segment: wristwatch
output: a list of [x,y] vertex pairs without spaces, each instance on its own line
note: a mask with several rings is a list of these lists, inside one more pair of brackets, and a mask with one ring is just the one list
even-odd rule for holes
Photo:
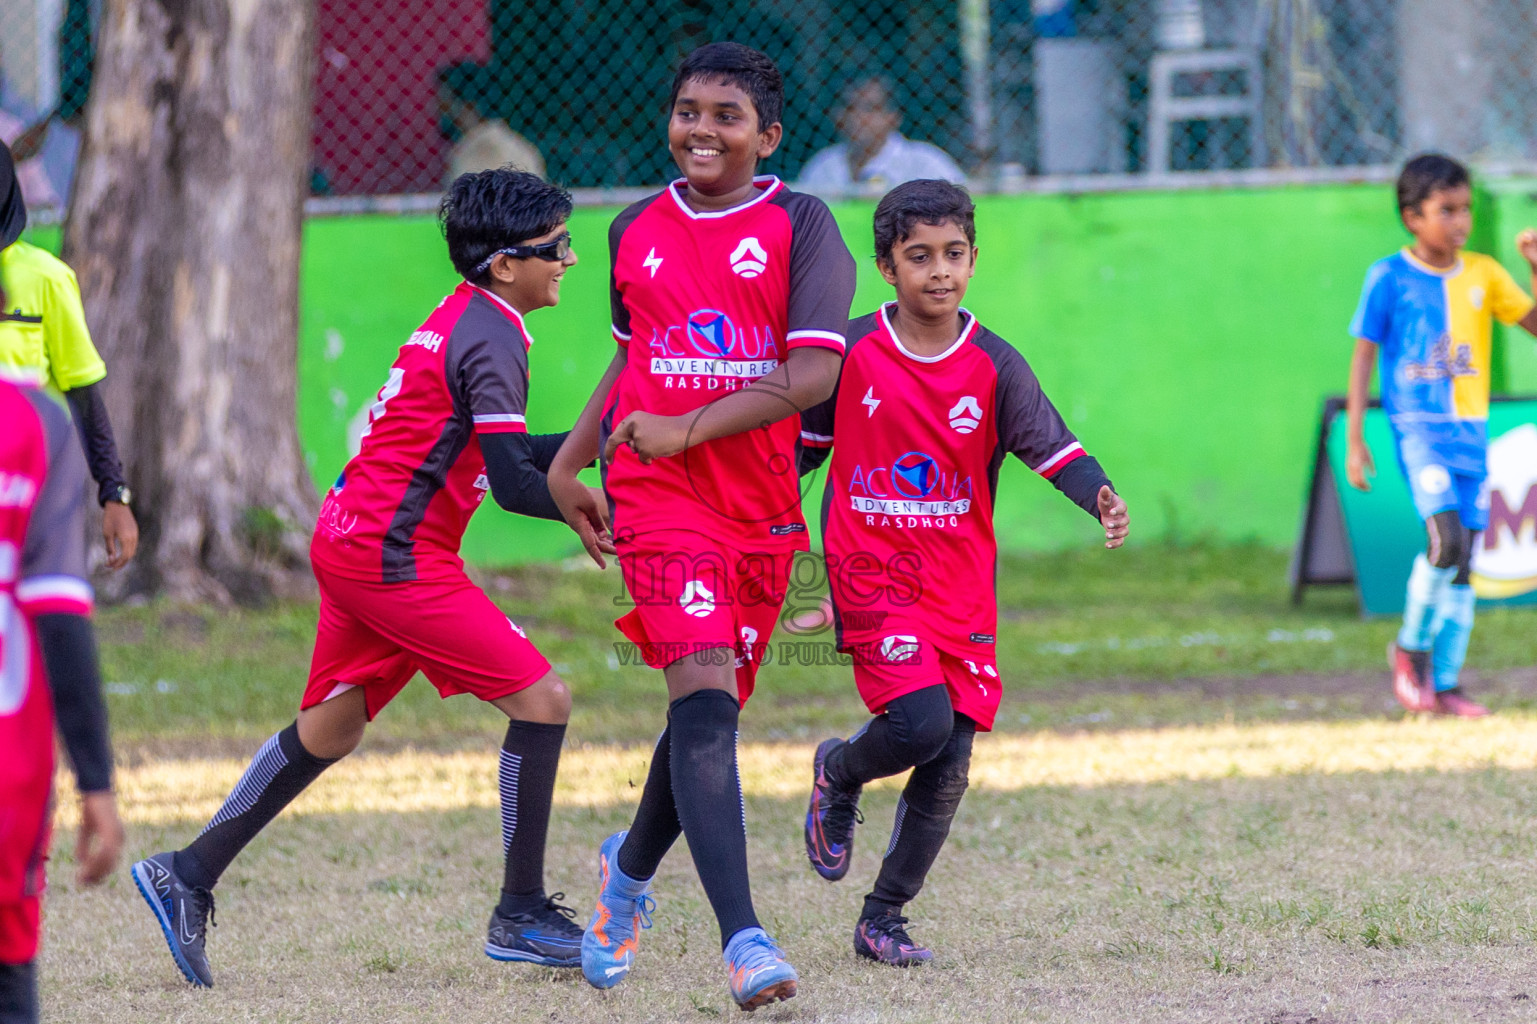
[[106,498],[106,502],[116,502],[126,506],[131,506],[132,498],[132,493],[130,489],[127,485],[120,485],[117,490],[116,493]]

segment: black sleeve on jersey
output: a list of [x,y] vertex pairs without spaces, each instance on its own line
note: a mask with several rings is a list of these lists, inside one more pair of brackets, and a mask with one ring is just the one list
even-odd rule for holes
[[1100,489],[1104,486],[1114,487],[1097,460],[1091,456],[1083,456],[1069,463],[1051,479],[1051,483],[1067,497],[1097,519],[1100,518],[1097,500]]
[[[992,358],[997,374],[995,413],[1000,446],[1033,470],[1078,441],[1041,387],[1037,378],[1022,355],[1006,341],[985,328],[978,331],[976,342]],[[1098,518],[1096,498],[1099,484],[1109,482],[1097,461],[1087,456],[1079,456],[1050,477],[1052,483],[1079,506]]]
[[616,272],[621,240],[624,232],[634,221],[658,196],[650,196],[627,207],[616,216],[609,229],[611,322],[614,328],[628,336],[631,331],[629,312],[616,285]]
[[821,200],[813,196],[786,190],[773,200],[785,208],[791,222],[791,239],[787,331],[791,334],[801,331],[823,331],[845,338],[856,284],[856,266],[831,213]]
[[57,725],[75,774],[80,792],[89,793],[110,790],[112,786],[112,761],[107,712],[102,692],[95,637],[89,617],[70,614],[44,614],[36,617],[35,627],[53,698]]
[[47,575],[70,576],[83,581],[87,579],[86,559],[85,500],[86,468],[67,415],[59,405],[38,393],[29,393],[29,399],[43,422],[49,447],[47,476],[29,522],[22,558],[20,579]]
[[108,500],[115,500],[126,481],[115,443],[114,435],[102,397],[101,381],[69,390],[65,393],[87,461],[91,477],[98,485],[98,503],[104,506]]
[[555,456],[566,439],[570,435],[568,431],[556,434],[526,435],[530,448],[533,465],[541,473],[547,473]]
[[492,495],[497,504],[508,512],[538,518],[565,521],[550,495],[546,476],[536,464],[534,447],[528,434],[505,432],[479,435]]

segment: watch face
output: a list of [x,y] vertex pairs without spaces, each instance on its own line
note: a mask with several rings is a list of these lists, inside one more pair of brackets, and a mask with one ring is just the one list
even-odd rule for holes
[[126,485],[119,488],[116,500],[126,506],[131,505],[132,493],[130,489]]

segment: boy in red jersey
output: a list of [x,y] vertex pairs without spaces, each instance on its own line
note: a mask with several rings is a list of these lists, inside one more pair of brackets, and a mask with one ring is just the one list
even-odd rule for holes
[[82,817],[76,852],[79,881],[92,886],[114,868],[124,839],[111,786],[112,757],[90,617],[93,593],[85,578],[84,488],[87,472],[67,412],[36,388],[0,379],[0,510],[0,1024],[33,1024],[39,1019],[34,958],[38,949],[40,905],[49,835],[56,717],[82,796]]
[[604,989],[619,983],[631,967],[641,921],[650,912],[650,878],[680,833],[686,835],[698,874],[718,920],[733,999],[746,1010],[795,995],[796,974],[755,917],[748,881],[743,800],[736,758],[737,722],[781,606],[795,552],[808,548],[795,472],[798,412],[826,398],[836,381],[854,286],[854,264],[825,205],[755,171],[782,139],[783,78],[766,55],[737,43],[713,43],[687,56],[674,81],[667,143],[684,178],[622,212],[610,230],[615,357],[550,470],[551,493],[596,557],[605,513],[575,476],[602,448],[618,558],[635,608],[616,623],[652,666],[663,669],[670,701],[668,723],[657,746],[634,823],[601,845],[603,887],[581,948],[584,975]]
[[818,746],[804,840],[814,870],[830,881],[847,874],[858,799],[864,783],[913,769],[898,806],[892,840],[854,932],[856,954],[899,967],[933,958],[907,935],[902,909],[920,891],[966,788],[974,733],[991,729],[1002,693],[995,657],[997,550],[992,517],[999,467],[1011,453],[1103,523],[1107,548],[1120,547],[1130,525],[1125,504],[1052,406],[1021,354],[960,306],[976,261],[974,206],[964,190],[945,181],[921,180],[900,185],[880,201],[874,218],[877,265],[898,298],[850,324],[848,351],[836,394],[803,416],[804,471],[832,456],[823,503],[824,543],[839,649],[853,655],[855,683],[874,718],[849,740],[829,739]]
[[360,449],[324,499],[310,553],[322,600],[311,672],[296,722],[268,739],[219,812],[187,848],[142,860],[132,869],[136,883],[156,915],[177,965],[193,985],[212,986],[204,945],[215,883],[241,849],[322,771],[358,746],[367,723],[421,670],[444,697],[468,692],[494,705],[510,719],[500,756],[499,780],[505,865],[501,900],[492,915],[484,952],[495,959],[575,967],[582,932],[542,886],[544,849],[557,766],[571,701],[568,688],[518,627],[466,577],[458,552],[464,529],[487,491],[508,512],[559,519],[543,474],[565,435],[530,436],[525,426],[530,338],[523,315],[558,302],[561,277],[576,261],[565,226],[571,209],[570,195],[530,174],[503,169],[463,175],[454,182],[439,211],[450,256],[463,281],[404,344],[370,413]]

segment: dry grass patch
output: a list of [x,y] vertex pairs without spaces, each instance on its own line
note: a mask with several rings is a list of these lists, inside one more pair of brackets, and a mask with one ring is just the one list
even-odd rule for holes
[[[991,737],[978,744],[976,780],[928,888],[910,909],[916,935],[939,951],[931,967],[901,973],[856,961],[848,948],[853,921],[889,830],[896,794],[889,785],[868,794],[851,878],[834,887],[806,866],[799,838],[810,746],[744,743],[754,883],[760,915],[803,973],[803,996],[756,1017],[773,1021],[1251,1021],[1256,1023],[1530,1020],[1537,906],[1530,870],[1537,853],[1537,749],[1530,719],[1503,716],[1487,722],[1295,724]],[[360,755],[332,771],[225,876],[210,948],[219,988],[197,993],[182,985],[150,916],[124,873],[99,892],[74,891],[64,865],[56,866],[43,971],[50,1019],[71,1021],[703,1021],[737,1014],[727,999],[714,926],[684,848],[673,851],[659,877],[660,910],[631,979],[610,994],[592,991],[573,974],[494,964],[479,952],[500,872],[492,751],[480,753]],[[592,856],[600,838],[627,823],[649,751],[638,747],[579,747],[567,752],[551,840],[550,879],[584,914],[596,889]],[[211,759],[132,767],[122,777],[135,857],[183,843],[215,806],[244,764]]]

